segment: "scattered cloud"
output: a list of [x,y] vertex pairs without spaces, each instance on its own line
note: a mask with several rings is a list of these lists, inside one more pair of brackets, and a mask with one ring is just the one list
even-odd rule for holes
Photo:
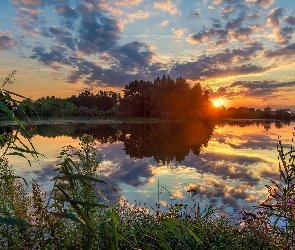
[[140,4],[143,0],[118,0],[120,1],[116,1],[116,5],[121,6],[125,6],[129,7]]
[[118,21],[115,19],[104,17],[98,19],[94,17],[88,16],[82,19],[79,30],[78,29],[79,35],[79,40],[77,43],[78,49],[88,55],[100,53],[108,50],[117,45],[117,43],[120,38],[121,31],[118,24]]
[[28,8],[21,7],[21,8],[16,9],[16,10],[18,17],[14,19],[15,23],[21,28],[25,30],[29,30],[32,29],[38,25],[43,22],[41,17],[39,16],[44,14],[44,11],[40,9]]
[[264,9],[270,8],[269,7],[274,4],[274,0],[246,0],[246,2],[251,3],[253,3],[257,5],[261,5]]
[[77,19],[79,16],[79,14],[76,9],[69,7],[71,6],[65,5],[57,5],[54,9],[54,11],[58,13],[60,15],[65,18],[73,19]]
[[161,22],[160,26],[165,27],[166,25],[167,27],[170,22],[170,20],[165,20]]
[[9,0],[13,3],[16,4],[31,5],[38,5],[42,3],[42,0]]
[[177,30],[173,28],[172,30],[175,36],[176,35],[178,37],[182,37],[183,35],[187,30],[188,29],[179,29]]
[[287,24],[294,25],[295,25],[295,16],[286,16],[284,19],[284,20]]
[[176,5],[170,0],[163,0],[155,2],[154,1],[153,7],[156,9],[170,13],[172,15],[173,15],[179,12],[179,10],[178,10]]
[[279,49],[273,50],[265,51],[264,55],[266,58],[270,58],[283,57],[286,59],[287,58],[293,58],[295,54],[295,42],[293,43],[283,47],[277,48]]
[[14,39],[12,33],[8,31],[4,31],[6,32],[0,30],[0,51],[2,50],[6,50],[11,49],[16,45],[18,44],[18,40]]
[[199,8],[197,11],[193,12],[192,11],[189,15],[189,19],[197,19],[201,18],[201,11]]
[[138,19],[146,19],[150,17],[151,13],[147,11],[138,10],[137,12],[131,14],[127,14],[127,22],[133,22]]

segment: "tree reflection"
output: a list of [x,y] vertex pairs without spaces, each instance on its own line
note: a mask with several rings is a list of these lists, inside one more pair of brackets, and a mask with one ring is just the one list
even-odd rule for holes
[[213,132],[214,127],[214,123],[195,122],[197,123],[164,123],[142,124],[127,124],[122,130],[124,136],[123,140],[124,144],[124,149],[128,155],[132,158],[140,159],[146,157],[153,157],[156,162],[164,164],[175,160],[179,162],[183,161],[190,152],[191,151],[198,156],[202,147],[206,147],[209,140]]
[[119,141],[124,143],[124,149],[126,153],[130,158],[139,159],[152,157],[158,163],[168,163],[174,160],[182,162],[189,153],[192,152],[196,155],[199,155],[201,148],[206,146],[213,132],[215,124],[211,122],[205,122],[183,123],[173,122],[171,123],[165,122],[158,123],[108,124],[66,124],[44,125],[37,125],[35,129],[31,131],[32,135],[37,134],[46,137],[54,138],[60,136],[69,136],[73,138],[81,137],[84,134],[91,134],[99,143],[114,143]]

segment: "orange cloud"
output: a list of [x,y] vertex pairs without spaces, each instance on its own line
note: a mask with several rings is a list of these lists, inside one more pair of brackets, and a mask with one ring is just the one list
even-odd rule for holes
[[169,12],[172,15],[177,13],[178,11],[178,10],[175,4],[172,3],[171,0],[161,0],[163,1],[155,2],[153,5],[154,8],[159,9],[163,11]]
[[187,31],[187,29],[182,29],[176,30],[173,28],[172,30],[174,34],[178,37],[182,37],[185,31]]

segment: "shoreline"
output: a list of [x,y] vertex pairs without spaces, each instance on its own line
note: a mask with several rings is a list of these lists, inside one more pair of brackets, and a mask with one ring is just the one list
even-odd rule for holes
[[[48,118],[34,119],[21,121],[22,124],[27,125],[47,125],[70,124],[112,124],[135,123],[164,123],[171,122],[169,123],[182,122],[197,122],[198,120],[193,121],[181,120],[175,120],[155,119],[133,118],[126,119],[122,118],[85,118],[85,117],[81,119],[77,118],[72,118],[52,118],[46,119]],[[258,118],[252,119],[234,118],[225,119],[215,120],[215,122],[255,122],[253,121],[262,122],[294,122],[294,120],[287,121],[283,120],[271,119],[264,119]],[[4,121],[0,121],[0,126],[18,125],[15,121],[2,120]]]

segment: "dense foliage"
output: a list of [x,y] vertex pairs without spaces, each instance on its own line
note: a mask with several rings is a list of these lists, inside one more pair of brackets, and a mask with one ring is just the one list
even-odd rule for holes
[[278,109],[274,111],[272,111],[271,107],[267,106],[269,107],[264,108],[264,110],[251,108],[243,107],[236,108],[232,107],[229,108],[221,107],[218,108],[218,113],[220,118],[229,119],[272,119],[283,120],[287,121],[292,119],[295,116],[287,109]]
[[112,116],[116,115],[117,106],[120,99],[120,94],[116,93],[112,91],[100,91],[95,94],[90,92],[86,90],[78,95],[79,96],[74,95],[68,98],[58,98],[53,96],[49,97],[49,96],[40,98],[34,101],[29,99],[25,99],[20,103],[19,112],[17,115],[21,116],[25,113],[27,115],[31,117],[37,116],[42,117],[49,117],[84,116],[89,117]]
[[124,117],[137,117],[160,118],[192,119],[194,118],[203,119],[212,118],[212,113],[213,107],[209,97],[208,91],[202,91],[200,84],[195,85],[191,88],[189,84],[186,80],[180,77],[175,80],[164,75],[162,78],[157,77],[153,83],[149,81],[133,81],[124,87],[124,95],[120,103],[121,114],[122,113]]

